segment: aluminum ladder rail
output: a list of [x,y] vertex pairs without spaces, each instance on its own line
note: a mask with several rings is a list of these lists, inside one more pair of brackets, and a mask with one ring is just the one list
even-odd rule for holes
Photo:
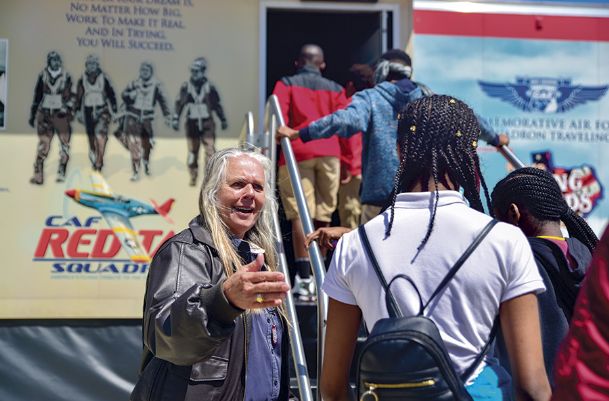
[[[325,277],[325,267],[317,241],[313,241],[308,249],[312,269],[314,276],[317,293],[317,367],[317,377],[316,400],[321,401],[320,382],[321,369],[323,358],[323,351],[325,335],[328,299],[326,294],[321,291],[321,287]],[[305,235],[312,233],[314,229],[310,216],[303,190],[300,176],[289,138],[283,138],[281,141],[281,146],[286,162],[292,187],[297,203],[300,218]],[[282,112],[276,95],[272,95],[268,98],[266,107],[269,111],[268,119],[270,123],[269,130],[264,130],[270,133],[269,137],[271,141],[270,148],[274,148],[274,138],[276,130],[279,126],[285,125]]]
[[497,147],[497,151],[502,154],[509,163],[510,163],[517,169],[525,167],[525,165],[513,152],[509,147],[505,145],[502,145]]
[[[310,381],[308,375],[308,371],[301,334],[300,334],[298,317],[296,311],[292,294],[290,291],[285,300],[286,311],[289,324],[290,341],[300,398],[303,401],[313,401]],[[270,136],[268,131],[260,134],[256,134],[254,128],[254,120],[252,112],[248,112],[245,117],[239,140],[241,146],[248,149],[253,146],[269,157],[269,146],[275,147],[274,139],[269,139]],[[289,272],[283,244],[279,221],[276,212],[273,216],[274,236],[276,241],[275,246],[278,257],[279,268],[286,278],[286,282],[291,286]],[[271,157],[272,162],[271,166],[271,190],[275,194],[275,171],[276,161]]]
[[254,117],[252,112],[248,111],[245,116],[239,138],[239,145],[245,148],[249,148],[253,146],[260,147],[256,142],[256,136],[254,128]]
[[[263,119],[264,129],[263,128],[264,142],[265,146],[264,147],[266,156],[272,161],[272,166],[277,167],[277,145],[275,139],[275,132],[278,126],[278,117],[274,112],[268,99],[265,107]],[[276,173],[275,168],[273,168],[271,178],[271,184],[273,191],[276,191]]]

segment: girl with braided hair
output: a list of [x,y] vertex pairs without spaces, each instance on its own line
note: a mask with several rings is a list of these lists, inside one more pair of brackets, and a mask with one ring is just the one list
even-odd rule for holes
[[[567,333],[579,289],[598,239],[585,220],[572,210],[565,201],[559,186],[552,174],[544,170],[531,167],[526,167],[514,171],[498,182],[492,193],[492,204],[494,212],[499,220],[518,226],[528,238],[536,262],[547,289],[546,293],[538,294],[545,364],[548,375],[551,379],[555,358],[560,344]],[[561,221],[566,226],[570,238],[564,238],[561,229]]]
[[[451,268],[491,219],[484,213],[480,193],[480,185],[486,190],[476,150],[480,128],[473,112],[465,103],[448,96],[433,95],[411,102],[400,112],[397,141],[400,164],[394,180],[392,197],[386,210],[363,226],[366,232],[384,278],[388,282],[398,275],[407,275],[411,281],[398,279],[393,282],[391,290],[404,316],[416,315],[448,273]],[[525,236],[517,228],[505,223],[497,223],[446,286],[422,312],[437,325],[456,372],[461,375],[472,365],[488,341],[496,321],[500,321],[513,368],[513,389],[510,377],[493,356],[488,353],[464,383],[473,400],[511,400],[513,391],[517,400],[549,400],[550,388],[543,363],[536,293],[545,290]],[[324,400],[349,399],[348,377],[361,318],[369,329],[380,319],[388,316],[384,290],[366,253],[360,235],[355,230],[343,235],[337,245],[323,288],[329,297],[328,317],[321,387]],[[487,205],[491,200],[486,193]]]
[[592,252],[598,242],[598,238],[587,223],[575,212],[568,206],[556,181],[551,173],[537,168],[525,167],[514,171],[497,183],[492,194],[492,206],[499,219],[518,225],[528,237],[547,235],[564,239],[560,227],[560,222],[564,223],[571,238],[577,239]]

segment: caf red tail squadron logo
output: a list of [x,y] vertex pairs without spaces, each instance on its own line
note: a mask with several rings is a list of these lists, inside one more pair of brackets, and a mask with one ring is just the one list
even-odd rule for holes
[[583,217],[588,216],[594,209],[603,197],[603,189],[594,168],[586,164],[570,167],[559,167],[554,165],[552,159],[552,154],[550,151],[532,152],[533,163],[537,167],[551,171],[560,188],[567,203],[572,209]]

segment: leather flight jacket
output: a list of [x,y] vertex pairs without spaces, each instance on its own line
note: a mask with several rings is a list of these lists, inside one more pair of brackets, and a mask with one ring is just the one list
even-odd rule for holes
[[[240,400],[244,399],[248,339],[251,322],[244,311],[231,305],[224,295],[223,288],[226,274],[208,231],[204,228],[202,218],[198,216],[190,222],[189,227],[168,240],[157,252],[151,264],[147,280],[144,308],[143,334],[144,348],[140,376],[131,396],[131,401],[166,399],[190,399],[194,394],[207,400]],[[287,400],[289,389],[289,368],[288,364],[289,340],[286,334],[282,343],[282,363],[280,400]]]

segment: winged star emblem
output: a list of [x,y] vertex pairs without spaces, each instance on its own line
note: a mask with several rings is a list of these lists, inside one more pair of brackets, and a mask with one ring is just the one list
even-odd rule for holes
[[529,77],[517,77],[515,83],[497,83],[482,81],[478,81],[481,88],[488,96],[497,98],[510,103],[517,108],[523,111],[528,112],[561,113],[572,109],[577,106],[589,101],[596,101],[606,94],[609,85],[601,86],[593,86],[573,85],[570,79],[565,79]]

